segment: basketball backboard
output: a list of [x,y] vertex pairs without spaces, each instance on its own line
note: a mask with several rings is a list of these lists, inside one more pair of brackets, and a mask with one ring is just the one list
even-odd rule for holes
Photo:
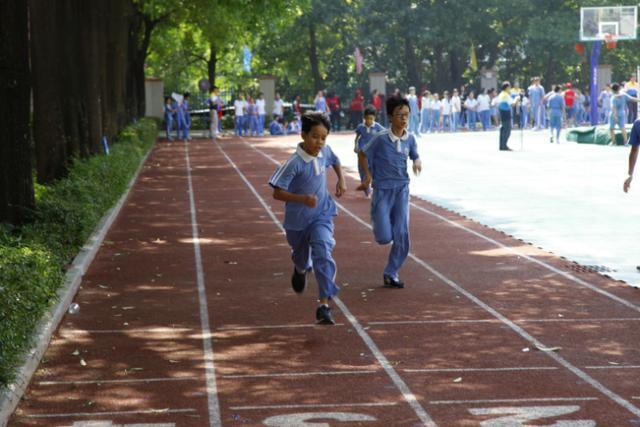
[[609,6],[605,7],[585,7],[581,8],[580,24],[580,41],[589,41],[604,40],[606,34],[611,34],[616,40],[632,40],[636,39],[637,16],[637,6]]

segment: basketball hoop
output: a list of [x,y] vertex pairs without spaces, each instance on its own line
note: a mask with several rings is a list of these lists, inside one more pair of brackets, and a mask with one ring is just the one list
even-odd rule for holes
[[605,43],[607,49],[613,49],[617,46],[617,41],[615,36],[609,33],[605,33],[603,37],[603,39]]

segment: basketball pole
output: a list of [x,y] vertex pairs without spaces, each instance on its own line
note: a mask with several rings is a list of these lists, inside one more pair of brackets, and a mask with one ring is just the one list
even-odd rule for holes
[[592,126],[597,126],[598,122],[598,102],[597,83],[598,81],[597,70],[599,59],[602,43],[602,41],[598,40],[593,43],[590,60],[590,77],[591,75],[590,84],[590,116]]

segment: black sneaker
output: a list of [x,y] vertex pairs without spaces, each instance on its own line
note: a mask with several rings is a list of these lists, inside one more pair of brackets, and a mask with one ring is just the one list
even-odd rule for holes
[[384,287],[389,288],[395,288],[400,289],[404,288],[404,283],[398,279],[395,279],[390,276],[386,275],[383,276],[384,282]]
[[334,325],[335,323],[332,316],[331,312],[331,308],[328,306],[323,304],[318,307],[316,313],[317,324]]
[[291,280],[293,290],[297,293],[303,293],[306,287],[306,272],[304,273],[299,273],[295,267],[294,268]]

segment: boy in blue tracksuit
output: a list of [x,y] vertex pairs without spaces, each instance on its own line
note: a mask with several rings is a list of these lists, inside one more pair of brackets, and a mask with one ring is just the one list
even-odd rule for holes
[[[374,106],[370,105],[364,109],[364,122],[358,125],[355,131],[356,135],[354,151],[355,153],[359,153],[368,142],[377,134],[384,131],[384,127],[375,121],[376,115],[376,110]],[[358,166],[361,181],[364,181],[366,176],[363,167]],[[368,198],[372,188],[369,186],[363,190],[365,194]]]
[[189,130],[191,126],[192,120],[191,122],[190,107],[190,101],[189,103],[190,93],[186,92],[183,96],[184,118],[184,136],[186,140],[192,140],[189,134]]
[[173,126],[173,115],[175,111],[171,97],[165,97],[164,114],[164,118],[166,129],[166,136],[169,141],[173,141],[173,138],[171,137],[171,133]]
[[365,171],[365,179],[357,189],[364,190],[372,181],[373,191],[371,206],[371,214],[375,239],[380,244],[393,243],[383,275],[384,287],[403,288],[405,284],[400,280],[398,272],[409,253],[409,176],[407,172],[407,157],[413,161],[413,171],[416,176],[421,172],[421,165],[414,136],[409,134],[406,129],[410,116],[409,101],[398,94],[387,98],[386,105],[391,124],[390,129],[380,133],[370,141],[359,153],[359,164]]
[[306,286],[306,275],[313,270],[319,287],[319,305],[316,311],[316,321],[321,324],[335,324],[328,304],[330,299],[338,293],[339,289],[335,282],[336,265],[332,257],[332,251],[335,245],[333,234],[333,217],[337,215],[337,208],[327,189],[326,169],[332,166],[338,178],[335,195],[339,197],[346,192],[346,188],[339,159],[325,143],[331,126],[329,120],[322,112],[307,112],[302,117],[302,129],[301,134],[303,142],[298,145],[296,151],[284,164],[277,168],[268,183],[274,188],[273,198],[286,202],[284,224],[287,240],[292,250],[292,259],[294,266],[291,282],[295,293],[302,293]]

